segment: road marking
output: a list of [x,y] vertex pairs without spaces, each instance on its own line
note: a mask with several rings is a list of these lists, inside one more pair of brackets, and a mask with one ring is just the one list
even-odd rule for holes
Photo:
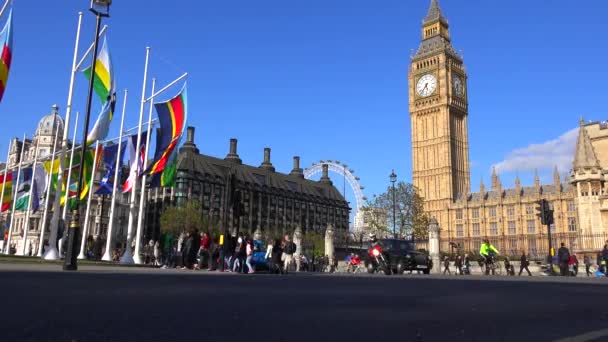
[[557,340],[554,342],[580,342],[593,341],[599,338],[608,336],[608,329],[602,329],[600,330],[592,331],[576,336]]

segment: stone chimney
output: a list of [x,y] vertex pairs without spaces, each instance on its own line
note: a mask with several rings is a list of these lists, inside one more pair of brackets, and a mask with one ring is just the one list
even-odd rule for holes
[[334,185],[329,177],[329,172],[328,174],[329,168],[328,164],[323,164],[322,167],[322,175],[319,181],[319,182],[331,185]]
[[303,171],[300,167],[300,157],[298,156],[294,156],[293,159],[293,168],[291,172],[290,171],[290,175],[296,176],[303,179],[304,177]]
[[266,169],[272,172],[276,171],[271,162],[271,149],[269,148],[264,148],[264,160],[260,167],[261,168]]
[[182,151],[187,152],[192,152],[198,154],[200,153],[194,142],[195,128],[196,127],[190,126],[187,127],[186,137],[186,141],[180,149],[179,152],[181,153]]
[[228,154],[225,158],[225,160],[233,162],[238,164],[242,164],[242,161],[239,156],[237,152],[237,139],[233,138],[231,139],[230,140],[230,149]]

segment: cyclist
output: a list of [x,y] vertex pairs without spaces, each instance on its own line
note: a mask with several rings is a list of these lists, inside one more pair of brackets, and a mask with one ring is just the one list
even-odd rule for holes
[[497,249],[489,242],[489,239],[483,239],[483,243],[480,248],[480,255],[484,258],[486,266],[485,274],[489,276],[490,268],[493,276],[494,274],[494,259],[499,253]]

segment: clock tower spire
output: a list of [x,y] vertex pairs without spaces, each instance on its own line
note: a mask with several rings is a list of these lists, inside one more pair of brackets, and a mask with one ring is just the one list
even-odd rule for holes
[[422,23],[422,39],[416,53],[412,56],[408,74],[413,168],[413,183],[425,199],[425,211],[431,216],[436,218],[442,227],[447,227],[449,203],[470,192],[470,175],[468,137],[468,121],[467,76],[462,57],[452,47],[448,20],[444,16],[437,0],[431,0],[430,7]]

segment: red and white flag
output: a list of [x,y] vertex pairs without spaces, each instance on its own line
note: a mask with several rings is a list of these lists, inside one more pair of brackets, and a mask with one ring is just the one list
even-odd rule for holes
[[131,192],[136,179],[138,177],[141,175],[145,158],[145,143],[147,136],[147,132],[142,132],[140,147],[140,151],[138,160],[136,160],[136,153],[137,135],[133,135],[129,137],[128,142],[129,156],[130,164],[130,168],[129,177],[123,185],[123,192]]

